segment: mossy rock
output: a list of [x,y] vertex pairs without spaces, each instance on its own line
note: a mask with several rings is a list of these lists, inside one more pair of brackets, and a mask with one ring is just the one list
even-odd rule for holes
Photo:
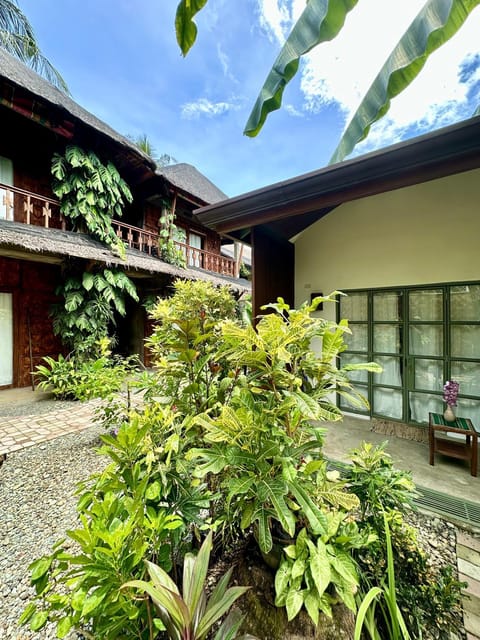
[[352,640],[354,636],[355,619],[353,614],[342,604],[334,606],[332,619],[321,613],[319,623],[316,628],[306,612],[302,610],[294,620],[288,622],[285,609],[275,607],[274,572],[263,561],[256,551],[250,546],[245,549],[245,553],[237,556],[233,577],[234,582],[239,585],[251,586],[250,590],[234,604],[245,616],[242,630],[254,635],[260,640]]

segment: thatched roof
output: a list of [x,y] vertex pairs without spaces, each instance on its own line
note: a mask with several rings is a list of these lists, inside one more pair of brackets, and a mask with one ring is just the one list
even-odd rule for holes
[[67,256],[101,263],[122,268],[132,277],[146,275],[164,274],[189,279],[207,280],[219,285],[226,285],[237,291],[249,291],[251,287],[248,281],[215,274],[199,269],[191,268],[180,268],[166,263],[159,259],[136,250],[127,249],[125,261],[115,255],[104,245],[85,234],[41,227],[8,221],[0,220],[0,255],[20,258],[23,251],[30,260],[35,260],[35,256],[40,260],[59,263]]
[[[41,102],[46,104],[52,112],[56,113],[56,118],[63,117],[69,120],[73,120],[90,129],[96,134],[101,134],[120,147],[130,156],[130,162],[134,156],[137,163],[145,165],[153,172],[155,164],[149,156],[144,153],[131,141],[117,132],[108,125],[83,108],[71,98],[48,82],[27,66],[0,48],[0,79],[6,80],[13,88],[17,87],[32,95]],[[15,103],[15,91],[4,90],[0,92],[1,104],[12,108]],[[32,101],[32,117],[35,118],[35,101]]]
[[170,165],[157,169],[157,174],[165,178],[173,186],[193,196],[205,204],[213,204],[227,199],[229,197],[219,189],[205,176],[192,165],[185,163],[179,163],[174,165]]

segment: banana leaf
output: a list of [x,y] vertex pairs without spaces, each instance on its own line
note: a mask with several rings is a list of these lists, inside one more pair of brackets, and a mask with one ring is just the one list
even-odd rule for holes
[[389,110],[391,99],[402,92],[418,75],[430,55],[453,36],[458,31],[475,7],[480,4],[480,0],[428,0],[395,47],[373,82],[347,127],[331,159],[329,164],[340,162],[351,153],[355,146],[368,136],[371,125],[385,115]]
[[298,69],[301,56],[307,53],[313,48],[322,42],[331,40],[336,36],[343,26],[347,13],[357,4],[358,0],[310,0],[292,30],[273,65],[257,98],[244,130],[244,134],[253,137],[259,133],[269,113],[280,108],[284,89],[287,84],[295,75]]

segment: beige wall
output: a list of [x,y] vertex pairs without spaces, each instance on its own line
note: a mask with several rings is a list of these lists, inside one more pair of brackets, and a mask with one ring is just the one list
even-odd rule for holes
[[[295,293],[297,306],[310,297],[310,292],[322,291],[325,295],[334,290],[439,283],[454,281],[480,280],[480,170],[476,170],[344,204],[304,231],[295,241],[296,266],[295,271]],[[324,315],[333,319],[335,314],[332,304]]]

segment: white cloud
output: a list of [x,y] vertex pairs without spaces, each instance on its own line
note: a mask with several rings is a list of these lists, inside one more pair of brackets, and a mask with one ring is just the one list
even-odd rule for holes
[[286,104],[285,103],[284,108],[288,114],[294,117],[304,117],[305,113],[304,112],[297,109],[294,105],[290,104]]
[[[403,0],[399,2],[387,2],[383,0],[363,0],[348,15],[344,26],[339,35],[331,42],[322,44],[305,57],[299,73],[300,84],[306,112],[320,113],[325,106],[336,104],[343,112],[347,123],[391,50],[423,5],[425,0]],[[402,131],[414,125],[423,129],[433,129],[469,116],[473,110],[468,103],[468,92],[475,80],[480,81],[480,71],[467,82],[459,82],[459,69],[466,56],[478,52],[478,34],[480,30],[480,9],[476,9],[453,38],[433,54],[415,81],[399,96],[393,100],[388,116],[374,126],[367,145],[381,146],[400,139]],[[259,0],[263,20],[280,43],[291,28],[294,18],[305,5],[305,0]],[[292,89],[288,86],[285,97]],[[289,23],[284,19],[289,15]]]
[[272,41],[277,41],[281,44],[283,44],[285,37],[290,30],[293,19],[291,11],[291,0],[259,0],[259,7],[260,23],[267,33]]
[[194,119],[202,117],[200,116],[215,117],[231,111],[238,110],[241,106],[235,102],[212,102],[206,98],[200,98],[197,100],[183,104],[181,108],[181,117],[188,119]]
[[230,69],[230,60],[228,55],[224,51],[219,43],[217,43],[217,55],[222,69],[223,75],[234,83],[238,84],[238,80],[235,78]]

